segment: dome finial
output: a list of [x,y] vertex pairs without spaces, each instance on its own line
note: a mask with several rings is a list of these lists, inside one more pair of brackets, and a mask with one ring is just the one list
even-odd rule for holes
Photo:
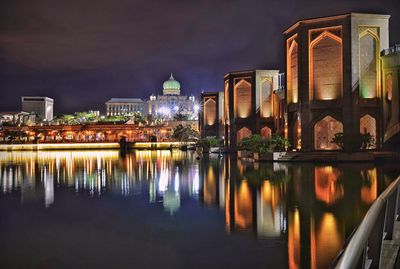
[[171,71],[170,79],[174,80],[172,79],[174,79],[173,74]]

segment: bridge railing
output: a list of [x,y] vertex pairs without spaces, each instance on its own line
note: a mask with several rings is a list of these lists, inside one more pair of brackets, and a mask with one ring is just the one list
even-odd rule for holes
[[375,201],[370,208],[359,226],[338,258],[335,268],[339,269],[350,268],[379,268],[382,255],[383,240],[392,240],[395,220],[396,221],[400,214],[400,201],[399,197],[400,193],[400,176],[394,181],[393,181],[379,197]]

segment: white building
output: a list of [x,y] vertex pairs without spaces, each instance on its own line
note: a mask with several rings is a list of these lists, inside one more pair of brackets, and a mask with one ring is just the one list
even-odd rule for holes
[[106,108],[107,112],[106,112],[108,116],[121,115],[131,115],[134,113],[139,112],[143,115],[147,115],[147,103],[141,99],[139,98],[111,98],[110,100],[106,102]]
[[30,113],[36,113],[38,116],[39,120],[42,120],[49,121],[53,120],[53,110],[54,100],[48,97],[29,96],[26,96],[22,97],[22,111]]
[[148,100],[148,113],[155,116],[161,116],[167,118],[173,118],[174,115],[178,113],[189,117],[189,119],[197,118],[197,114],[199,107],[196,102],[195,97],[193,96],[180,95],[180,83],[174,79],[172,73],[169,79],[163,83],[163,94],[158,96],[152,95],[150,96],[150,100]]

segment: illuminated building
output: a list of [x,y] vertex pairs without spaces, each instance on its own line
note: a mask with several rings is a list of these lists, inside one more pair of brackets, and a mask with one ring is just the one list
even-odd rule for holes
[[36,113],[38,116],[39,120],[42,120],[49,121],[53,120],[53,110],[54,100],[48,97],[41,97],[33,96],[35,97],[30,97],[24,96],[26,97],[22,97],[22,111],[30,113]]
[[35,113],[31,113],[20,111],[16,112],[0,112],[0,125],[5,124],[18,125],[22,124],[26,124],[28,125],[36,123],[36,115]]
[[146,142],[150,141],[152,137],[157,137],[158,142],[166,141],[171,142],[172,127],[168,126],[142,126],[131,124],[89,124],[87,125],[61,125],[39,126],[41,125],[19,127],[9,126],[4,126],[0,131],[0,142],[10,142],[10,133],[15,133],[17,134],[14,141],[23,142],[52,143],[57,142],[70,143],[93,142],[117,142],[124,136],[129,142],[137,142],[139,141]]
[[399,147],[400,143],[399,130],[400,132],[400,110],[399,106],[400,102],[400,79],[399,81],[400,73],[400,45],[396,45],[382,52],[382,84],[383,114],[383,127],[385,131],[383,142],[387,143],[387,147],[393,149],[393,145]]
[[110,100],[106,102],[106,108],[107,112],[106,112],[108,116],[121,115],[130,115],[134,113],[141,113],[142,115],[146,115],[147,113],[147,106],[146,102],[139,98],[111,98]]
[[208,92],[201,94],[199,123],[201,136],[204,137],[210,136],[214,136],[218,138],[223,138],[224,134],[224,92]]
[[181,95],[181,84],[175,79],[172,74],[169,79],[163,83],[163,94],[157,96],[151,95],[148,101],[148,112],[150,115],[163,117],[164,118],[171,119],[178,113],[188,117],[190,119],[197,119],[197,113],[199,108],[195,101],[195,97],[191,96]]
[[226,147],[234,149],[242,139],[253,134],[259,134],[263,137],[268,137],[272,134],[282,132],[283,118],[283,113],[281,103],[281,99],[278,93],[281,87],[281,82],[282,74],[277,70],[254,70],[248,71],[231,72],[225,75],[224,80],[224,110],[225,138]]
[[288,138],[293,147],[306,151],[317,150],[334,150],[339,148],[331,141],[336,133],[343,133],[346,138],[359,133],[370,133],[376,141],[376,147],[380,148],[382,144],[382,120],[381,110],[382,104],[381,73],[380,66],[381,60],[380,51],[389,47],[389,38],[388,25],[390,16],[386,15],[351,13],[343,15],[313,19],[302,20],[296,23],[284,32],[286,48],[286,91]]

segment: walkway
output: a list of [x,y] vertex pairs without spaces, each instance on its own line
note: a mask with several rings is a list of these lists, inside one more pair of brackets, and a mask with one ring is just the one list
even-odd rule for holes
[[397,265],[399,269],[400,265],[400,258],[398,254],[399,253],[400,241],[400,221],[396,221],[394,225],[396,225],[394,227],[393,240],[384,240],[383,243],[382,255],[380,268],[385,269],[391,269],[395,268],[396,258],[397,256]]

